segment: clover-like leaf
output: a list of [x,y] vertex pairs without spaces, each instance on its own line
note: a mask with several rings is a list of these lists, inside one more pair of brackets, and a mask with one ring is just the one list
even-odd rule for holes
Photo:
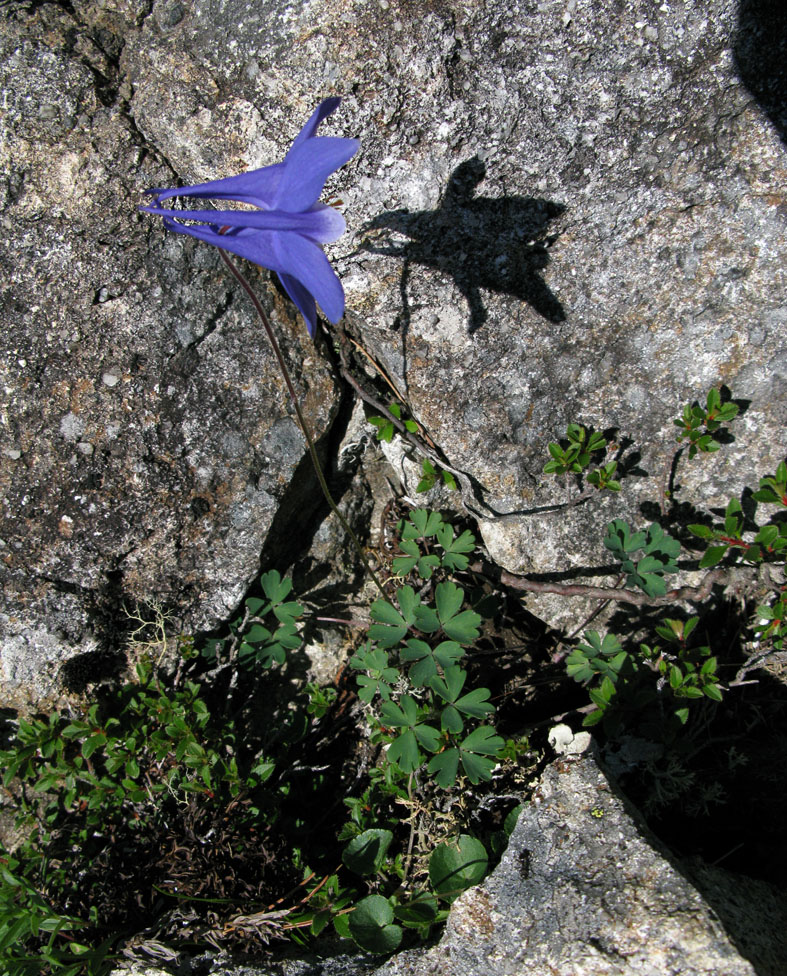
[[459,711],[468,716],[474,718],[482,718],[494,712],[495,708],[488,700],[490,696],[490,691],[486,688],[477,688],[454,702],[455,706]]
[[629,524],[621,519],[616,519],[607,525],[607,533],[603,541],[604,546],[617,555],[620,560],[628,553],[635,552],[643,547],[646,541],[646,534],[642,532],[632,533]]
[[467,673],[457,665],[453,665],[445,669],[444,678],[436,677],[430,682],[430,686],[441,698],[450,703],[454,703],[461,692],[467,678]]
[[[377,641],[381,647],[388,648],[400,643],[407,633],[409,624],[412,620],[408,622],[403,615],[396,610],[390,602],[380,599],[373,602],[370,609],[370,614],[375,623],[369,627],[368,634],[371,639]],[[399,592],[400,607],[402,603],[403,596],[406,603],[410,601],[410,596],[415,597],[414,593],[410,587],[403,587]]]
[[418,745],[433,752],[439,748],[440,734],[434,727],[418,721],[418,705],[411,696],[403,695],[398,705],[389,700],[383,703],[380,710],[380,717],[384,725],[405,730],[388,746],[387,757],[389,761],[398,765],[405,772],[413,772],[421,765],[422,757]]
[[433,512],[423,509],[416,509],[410,512],[409,521],[404,524],[402,531],[402,540],[433,537],[444,522],[439,512]]
[[275,570],[271,570],[261,576],[260,580],[263,591],[271,603],[282,603],[292,590],[292,580],[288,577],[282,579],[279,573]]
[[479,637],[478,627],[482,621],[480,615],[471,610],[459,611],[466,596],[463,590],[450,581],[446,581],[438,584],[435,594],[435,600],[438,616],[443,630],[449,638],[461,644],[471,643]]
[[464,530],[458,538],[454,538],[454,531],[451,525],[442,525],[437,532],[438,541],[443,550],[442,563],[445,568],[452,571],[464,571],[470,562],[466,553],[472,552],[476,545],[476,540],[473,534],[468,530]]

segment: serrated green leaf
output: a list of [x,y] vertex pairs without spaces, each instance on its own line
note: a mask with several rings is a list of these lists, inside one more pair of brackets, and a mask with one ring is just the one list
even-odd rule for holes
[[459,667],[454,665],[445,669],[444,675],[444,679],[437,677],[430,682],[430,687],[442,698],[447,702],[454,703],[461,692],[467,677],[467,673]]
[[414,726],[413,730],[419,744],[429,752],[436,752],[440,745],[442,738],[439,731],[432,726],[424,723],[421,723]]
[[436,612],[432,607],[422,605],[417,607],[416,606],[414,623],[417,629],[424,633],[436,633],[440,628],[440,622]]
[[456,664],[465,656],[465,652],[459,643],[455,641],[450,640],[443,641],[434,648],[433,654],[435,659],[444,670]]
[[443,523],[442,516],[437,512],[431,512],[425,509],[415,509],[410,514],[409,521],[403,526],[402,539],[411,539],[426,538],[435,535],[438,529]]
[[468,735],[461,743],[461,748],[463,752],[470,752],[493,756],[496,756],[505,745],[505,741],[500,736],[496,734],[494,729],[488,726],[479,726]]
[[397,596],[402,615],[398,623],[402,622],[409,626],[413,624],[415,620],[415,612],[420,603],[420,599],[413,589],[409,586],[403,586],[399,591]]
[[255,623],[250,626],[244,635],[244,639],[247,644],[252,644],[259,643],[270,640],[272,635],[270,631],[261,624]]
[[262,588],[267,598],[274,603],[278,603],[284,600],[288,596],[292,589],[292,580],[289,578],[282,579],[279,573],[275,570],[271,570],[260,577]]

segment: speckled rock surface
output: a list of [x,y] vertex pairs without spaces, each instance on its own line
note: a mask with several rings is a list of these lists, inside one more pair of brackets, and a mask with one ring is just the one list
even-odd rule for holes
[[[316,499],[308,464],[294,477],[306,451],[285,388],[251,306],[232,286],[215,253],[189,240],[167,236],[153,220],[136,212],[145,187],[172,183],[175,175],[147,149],[117,91],[98,84],[96,72],[116,70],[84,48],[89,36],[121,41],[123,5],[107,5],[101,27],[89,27],[86,4],[75,17],[54,6],[7,18],[0,33],[0,60],[4,101],[0,157],[4,236],[1,264],[3,406],[0,454],[2,612],[0,619],[5,704],[21,684],[37,697],[47,694],[58,662],[68,655],[117,649],[124,608],[154,600],[173,610],[186,630],[213,626],[231,612],[258,570],[261,549],[274,514],[308,513],[307,489]],[[262,273],[254,275],[282,336],[315,435],[327,431],[336,407],[334,379],[290,307]],[[270,161],[284,152],[290,133],[273,132]]]
[[[721,454],[679,467],[679,502],[721,505],[779,461],[784,452],[787,315],[784,277],[787,217],[785,150],[776,128],[742,84],[734,57],[737,6],[733,3],[654,5],[591,3],[469,4],[450,19],[433,14],[402,32],[389,57],[413,78],[425,44],[433,53],[427,78],[398,89],[384,145],[365,147],[380,163],[368,180],[359,180],[355,208],[369,215],[369,230],[356,239],[368,256],[353,257],[348,269],[359,333],[398,381],[411,407],[451,461],[486,488],[485,502],[496,512],[514,515],[482,521],[482,534],[494,559],[512,570],[544,575],[610,563],[599,541],[605,522],[619,515],[639,524],[654,517],[662,472],[675,443],[672,422],[682,405],[722,382],[751,406],[734,427],[735,442]],[[621,496],[540,517],[534,510],[568,499],[564,487],[542,474],[548,440],[559,438],[572,419],[613,432],[614,454],[633,469]],[[555,598],[530,598],[530,607],[556,624],[568,624],[577,607]]]
[[[3,220],[12,233],[2,257],[5,384],[2,529],[10,679],[22,672],[21,658],[44,659],[67,647],[106,643],[123,599],[155,598],[174,604],[190,628],[214,620],[239,598],[301,450],[278,380],[254,322],[210,254],[190,241],[172,240],[133,210],[145,186],[220,176],[276,160],[319,98],[338,92],[345,99],[329,130],[362,138],[363,148],[329,188],[345,201],[350,232],[332,251],[347,290],[349,326],[396,380],[414,413],[449,459],[483,487],[483,534],[491,555],[508,569],[544,575],[606,564],[599,536],[613,515],[640,522],[651,517],[679,405],[721,382],[752,405],[734,427],[736,442],[722,454],[679,469],[680,501],[721,504],[782,458],[785,420],[785,184],[783,36],[776,7],[694,0],[672,6],[592,0],[506,0],[401,4],[384,0],[290,4],[268,0],[83,0],[70,8],[22,3],[3,13],[3,87],[13,94],[3,110]],[[532,510],[565,500],[563,489],[541,475],[547,445],[571,419],[608,429],[629,474],[623,495],[547,517]],[[323,431],[331,418],[331,381],[278,292],[263,286],[289,334],[315,427]],[[532,607],[556,625],[576,619],[577,607],[550,598],[530,599]]]
[[[786,220],[782,50],[785,40],[776,8],[718,0],[659,8],[645,2],[619,6],[606,0],[468,3],[314,2],[304,5],[199,1],[158,4],[122,53],[131,111],[141,133],[183,174],[200,177],[268,159],[272,137],[310,107],[314,92],[343,94],[342,118],[364,147],[347,169],[341,190],[351,232],[336,248],[354,334],[393,376],[411,408],[451,462],[480,484],[489,516],[480,526],[491,555],[508,569],[546,575],[609,564],[600,540],[605,522],[618,515],[637,523],[653,517],[665,463],[675,445],[672,421],[684,403],[723,383],[750,405],[728,450],[679,469],[680,501],[721,505],[781,459],[784,451],[787,308],[785,297]],[[612,432],[613,453],[630,472],[623,495],[550,516],[532,511],[567,500],[564,488],[542,474],[547,445],[574,419]],[[555,598],[528,596],[531,608],[559,626],[576,618],[577,606]]]
[[547,769],[532,801],[524,810],[500,865],[482,884],[465,892],[454,904],[440,945],[423,954],[403,954],[377,971],[377,976],[545,976],[728,976],[751,976],[760,971],[739,955],[709,905],[643,833],[591,756],[577,760],[560,760]]

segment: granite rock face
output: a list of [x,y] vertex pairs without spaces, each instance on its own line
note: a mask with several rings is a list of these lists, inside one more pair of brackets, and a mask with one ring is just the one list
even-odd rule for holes
[[[307,488],[317,497],[307,465],[295,476],[306,451],[287,392],[253,311],[209,248],[164,232],[152,218],[136,213],[145,187],[175,183],[177,176],[147,148],[117,92],[106,92],[111,65],[90,56],[86,38],[97,36],[122,48],[123,5],[115,5],[116,20],[88,21],[100,8],[83,5],[73,16],[54,6],[9,18],[0,32],[0,60],[5,100],[0,158],[4,238],[1,281],[4,406],[0,463],[2,494],[2,675],[8,697],[19,683],[38,695],[47,693],[54,664],[73,653],[116,649],[124,608],[155,601],[172,610],[187,629],[212,626],[227,617],[258,570],[260,552],[275,514],[308,512]],[[331,424],[337,401],[332,375],[284,298],[256,271],[252,276],[286,341],[288,358],[315,436],[322,436]],[[270,142],[271,162],[286,150],[288,135],[282,132]]]
[[[452,463],[476,482],[482,532],[492,556],[508,569],[546,575],[605,564],[598,525],[617,515],[638,523],[651,519],[679,405],[721,382],[750,404],[727,451],[679,468],[680,501],[720,505],[782,458],[785,415],[785,151],[779,136],[780,73],[758,88],[749,55],[754,36],[771,36],[759,20],[755,30],[731,0],[658,9],[646,3],[494,1],[490,3],[312,3],[114,2],[13,7],[2,32],[4,87],[13,94],[3,112],[3,220],[13,232],[3,256],[4,434],[4,572],[10,654],[45,658],[65,647],[106,643],[123,600],[157,599],[174,605],[190,628],[217,620],[240,596],[302,449],[257,325],[210,255],[190,241],[171,240],[133,209],[146,186],[220,176],[276,160],[318,99],[336,92],[345,98],[332,130],[362,137],[363,149],[330,187],[345,201],[351,232],[333,249],[348,296],[348,325],[394,379],[415,415]],[[623,495],[547,516],[537,510],[566,500],[564,488],[541,474],[547,445],[571,419],[608,430],[627,476]],[[331,421],[332,382],[279,293],[268,287],[266,297],[288,329],[316,432]],[[541,598],[530,605],[556,625],[575,619],[576,607]]]
[[759,971],[738,953],[710,906],[644,833],[592,757],[575,760],[560,760],[549,767],[515,829],[500,865],[482,884],[465,892],[453,906],[441,943],[424,954],[403,954],[377,971],[376,976],[532,976],[693,976],[752,976]]
[[[647,4],[505,4],[463,5],[450,18],[436,10],[398,34],[389,55],[397,94],[384,141],[365,140],[365,159],[378,161],[376,172],[358,182],[353,208],[369,216],[348,268],[357,333],[397,380],[414,414],[457,467],[483,486],[488,516],[480,525],[492,558],[511,570],[542,575],[610,565],[601,544],[604,523],[619,515],[641,526],[655,517],[660,484],[675,446],[673,420],[683,404],[722,384],[750,405],[733,427],[735,441],[720,454],[678,467],[676,501],[720,506],[779,462],[784,452],[787,309],[784,286],[787,211],[785,151],[778,132],[741,80],[736,59],[736,5],[686,3],[666,10]],[[570,420],[613,432],[611,453],[629,473],[621,497],[606,496],[574,509],[539,515],[540,508],[568,500],[565,486],[542,474],[548,441],[560,438]],[[576,604],[530,597],[531,609],[558,625],[576,617]]]
[[[722,454],[679,467],[677,502],[719,506],[778,463],[784,450],[787,312],[784,289],[787,166],[777,107],[784,94],[779,11],[722,0],[658,9],[647,3],[580,2],[388,3],[286,5],[195,0],[192,4],[158,3],[120,57],[135,125],[182,175],[199,178],[268,160],[276,133],[291,130],[319,93],[343,94],[342,118],[364,146],[345,171],[341,188],[351,233],[335,247],[348,298],[348,325],[395,380],[414,415],[455,465],[478,485],[474,502],[491,556],[509,570],[546,575],[609,565],[601,541],[604,522],[618,516],[643,525],[654,517],[663,473],[676,446],[672,421],[683,404],[722,384],[750,407],[733,428],[736,440]],[[566,487],[542,473],[547,447],[574,420],[611,432],[611,454],[627,473],[623,494],[547,515],[538,510],[567,501]],[[576,618],[576,603],[529,596],[530,608],[558,626]],[[759,80],[752,51],[758,44],[769,67]],[[416,468],[404,462],[412,493]]]

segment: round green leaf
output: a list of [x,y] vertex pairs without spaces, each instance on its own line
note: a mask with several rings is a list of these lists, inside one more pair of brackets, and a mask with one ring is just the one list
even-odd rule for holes
[[487,872],[488,856],[483,844],[472,836],[462,834],[454,842],[438,844],[431,856],[429,863],[429,875],[431,883],[440,898],[451,902],[464,890],[481,881]]
[[386,855],[393,837],[389,830],[376,828],[367,830],[351,840],[342,853],[342,861],[352,871],[362,876],[372,875],[380,869],[385,861]]
[[402,930],[400,926],[393,924],[393,910],[387,899],[379,895],[370,895],[359,902],[350,916],[349,931],[355,942],[364,950],[376,953],[390,953],[396,950],[401,942]]

